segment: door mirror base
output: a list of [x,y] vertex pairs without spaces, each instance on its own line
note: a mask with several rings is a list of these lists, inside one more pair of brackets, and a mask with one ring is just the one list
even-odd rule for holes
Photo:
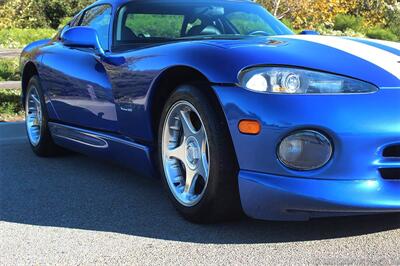
[[105,63],[118,66],[124,64],[126,61],[124,57],[118,56],[113,56],[107,55],[101,46],[99,40],[98,35],[95,29],[88,27],[73,27],[64,32],[61,37],[61,41],[66,47],[84,48],[95,49],[96,55],[100,57]]
[[78,26],[80,27],[74,27],[69,29],[63,33],[61,37],[61,41],[65,46],[79,48],[87,48],[94,49],[100,57],[105,57],[105,53],[102,47],[101,47],[98,35],[95,29],[88,27]]

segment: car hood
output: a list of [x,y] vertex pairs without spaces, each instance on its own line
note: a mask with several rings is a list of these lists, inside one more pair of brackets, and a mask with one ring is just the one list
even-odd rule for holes
[[265,38],[258,38],[242,40],[212,40],[206,41],[207,44],[218,47],[224,50],[227,57],[226,62],[230,62],[231,67],[235,72],[244,68],[262,65],[279,65],[299,67],[333,73],[354,78],[372,83],[379,87],[400,88],[400,44],[395,42],[380,41],[376,40],[354,38],[312,35],[290,35]]

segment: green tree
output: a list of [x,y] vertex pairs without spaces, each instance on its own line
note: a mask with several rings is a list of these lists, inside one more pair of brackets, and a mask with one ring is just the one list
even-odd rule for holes
[[94,2],[94,0],[72,0],[68,1],[60,0],[6,0],[0,3],[0,17],[2,18],[0,21],[0,28],[37,28],[50,27],[56,29],[64,17],[72,17],[84,7]]
[[12,0],[3,2],[0,7],[0,18],[1,16],[0,24],[0,28],[31,28],[47,27],[47,23],[46,19],[41,10],[39,5],[37,5],[36,1],[28,0]]
[[400,40],[400,2],[396,3],[398,4],[388,6],[387,16],[388,24],[389,29],[396,35],[398,40]]
[[295,29],[313,28],[317,28],[322,25],[329,27],[333,26],[336,17],[341,14],[351,15],[359,18],[363,18],[363,26],[369,28],[377,26],[386,27],[390,26],[395,27],[400,24],[396,18],[399,7],[399,0],[284,0],[258,0],[259,3],[263,5],[279,18],[289,19]]

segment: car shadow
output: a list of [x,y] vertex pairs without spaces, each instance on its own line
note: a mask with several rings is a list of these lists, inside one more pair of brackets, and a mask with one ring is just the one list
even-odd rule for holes
[[38,158],[33,155],[25,141],[17,143],[0,145],[0,221],[33,225],[69,228],[109,232],[167,240],[200,243],[234,244],[249,243],[276,243],[340,238],[368,234],[400,228],[400,214],[393,214],[357,217],[318,219],[307,222],[267,222],[248,219],[229,223],[209,225],[198,225],[187,222],[177,214],[162,190],[160,180],[137,177],[131,171],[112,164],[78,155],[70,155],[58,158]]

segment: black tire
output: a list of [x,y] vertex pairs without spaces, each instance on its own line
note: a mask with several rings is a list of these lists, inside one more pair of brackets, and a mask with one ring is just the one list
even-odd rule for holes
[[29,101],[28,96],[33,88],[37,88],[36,89],[39,95],[39,99],[41,104],[42,120],[40,131],[40,138],[38,144],[34,145],[29,137],[27,122],[26,124],[26,128],[29,142],[31,147],[33,151],[37,156],[44,157],[49,157],[61,154],[65,151],[55,144],[52,139],[49,129],[48,124],[48,115],[46,105],[42,88],[39,78],[35,75],[29,81],[25,96],[25,100],[24,105],[26,113],[28,114],[29,110],[27,110],[27,101]]
[[[240,201],[238,186],[238,165],[226,121],[218,102],[209,94],[210,88],[200,85],[185,85],[176,89],[169,98],[164,107],[159,124],[158,137],[158,161],[161,175],[165,189],[174,206],[183,217],[192,222],[197,223],[211,223],[234,220],[242,216],[242,211]],[[190,103],[196,108],[202,120],[207,133],[209,145],[209,164],[210,164],[208,184],[202,198],[196,205],[189,207],[182,205],[174,196],[169,187],[164,170],[162,156],[162,141],[164,121],[166,120],[170,109],[176,103],[183,100]]]

